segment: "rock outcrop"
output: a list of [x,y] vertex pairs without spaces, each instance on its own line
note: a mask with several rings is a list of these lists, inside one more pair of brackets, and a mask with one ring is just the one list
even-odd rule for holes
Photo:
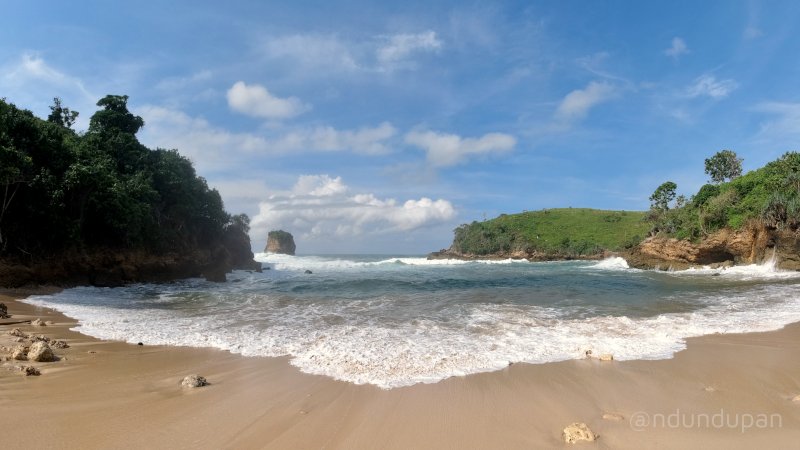
[[47,343],[43,341],[37,341],[32,344],[29,349],[27,354],[27,358],[29,361],[44,362],[51,362],[57,360],[51,349]]
[[181,382],[182,387],[191,388],[203,387],[209,384],[205,377],[193,374],[185,377]]
[[583,441],[591,442],[596,440],[598,436],[584,423],[575,422],[564,428],[562,435],[563,438],[566,443],[575,443]]
[[644,269],[681,270],[697,266],[723,267],[738,264],[759,264],[774,258],[777,268],[788,270],[800,270],[800,236],[790,231],[780,231],[763,227],[753,227],[740,230],[723,229],[712,234],[698,242],[671,238],[653,237],[647,239],[629,252],[623,255],[631,267]]
[[296,250],[296,246],[292,234],[282,230],[273,230],[268,233],[267,245],[264,252],[294,255]]

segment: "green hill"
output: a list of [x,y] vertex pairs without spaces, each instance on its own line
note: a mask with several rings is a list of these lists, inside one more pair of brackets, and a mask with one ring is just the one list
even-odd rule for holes
[[536,253],[565,256],[582,256],[595,255],[605,250],[615,251],[637,245],[647,234],[651,226],[645,221],[646,212],[600,210],[581,208],[561,208],[511,214],[505,214],[487,221],[461,225],[455,231],[455,237],[449,252],[466,255],[487,255],[520,252],[530,254]]

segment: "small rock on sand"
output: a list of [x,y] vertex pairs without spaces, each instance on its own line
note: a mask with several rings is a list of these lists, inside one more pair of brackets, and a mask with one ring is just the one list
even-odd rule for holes
[[65,341],[61,340],[56,340],[51,342],[53,348],[61,349],[65,349],[70,347]]
[[4,303],[0,303],[0,318],[8,318],[10,317],[7,312],[7,307]]
[[800,395],[796,395],[792,400],[793,402],[800,403]]
[[198,375],[189,375],[184,378],[181,382],[182,387],[195,388],[205,386],[209,384],[207,380],[203,377]]
[[45,322],[38,318],[31,322],[31,325],[36,326],[46,326]]
[[624,420],[624,416],[620,414],[614,413],[604,413],[602,417],[604,420],[615,421],[620,421]]
[[42,373],[36,368],[32,366],[19,366],[20,371],[26,376],[38,376]]
[[47,343],[43,341],[38,341],[33,343],[28,351],[28,355],[27,356],[29,361],[46,362],[51,362],[56,360],[55,356]]
[[599,436],[593,433],[585,423],[581,423],[575,422],[563,429],[562,436],[566,443],[575,443],[583,441],[591,442],[596,440]]
[[11,358],[15,360],[27,360],[28,348],[22,345],[18,345],[13,349],[11,354]]
[[613,361],[614,359],[613,355],[611,354],[602,354],[597,358],[601,361]]

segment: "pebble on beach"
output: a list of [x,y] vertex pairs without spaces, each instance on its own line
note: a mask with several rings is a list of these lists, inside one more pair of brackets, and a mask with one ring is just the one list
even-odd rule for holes
[[615,421],[620,421],[624,420],[624,416],[620,414],[614,413],[604,413],[602,417],[604,420]]
[[182,387],[195,388],[205,386],[209,384],[205,377],[194,374],[185,377],[181,382]]
[[611,354],[602,354],[597,358],[601,361],[613,361],[614,359],[613,355]]
[[575,443],[583,441],[591,442],[596,440],[599,437],[584,423],[580,423],[576,422],[569,425],[563,430],[562,435],[563,438],[566,443]]

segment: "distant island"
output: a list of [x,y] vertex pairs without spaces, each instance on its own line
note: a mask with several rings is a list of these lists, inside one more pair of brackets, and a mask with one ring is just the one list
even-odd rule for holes
[[71,128],[79,115],[55,99],[47,120],[35,117],[32,113],[0,99],[0,287],[14,287],[29,284],[43,284],[116,286],[132,282],[161,281],[201,276],[214,281],[225,281],[225,273],[235,268],[260,270],[260,264],[254,261],[248,236],[249,218],[244,214],[232,215],[225,211],[220,194],[197,175],[191,162],[176,150],[148,149],[137,141],[136,134],[144,125],[143,119],[127,110],[127,96],[109,95],[96,102],[99,109],[91,118],[87,132],[77,133]]
[[676,183],[667,181],[658,186],[650,197],[651,207],[645,212],[563,208],[501,215],[494,219],[462,225],[455,229],[451,247],[430,254],[429,258],[487,259],[512,258],[534,260],[597,259],[609,256],[623,256],[632,267],[667,270],[709,265],[716,266],[761,263],[774,257],[778,268],[800,271],[800,153],[790,152],[763,167],[742,175],[741,161],[732,150],[722,150],[705,161],[705,170],[711,180],[692,196],[678,195]]

